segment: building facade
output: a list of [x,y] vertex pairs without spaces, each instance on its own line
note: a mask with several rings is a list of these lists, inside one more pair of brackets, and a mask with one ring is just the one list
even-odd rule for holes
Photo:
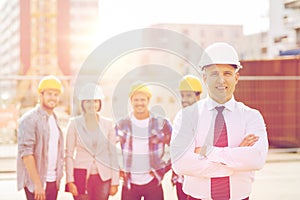
[[[1,60],[0,83],[1,91],[7,91],[10,97],[15,99],[29,106],[35,102],[28,102],[33,96],[37,86],[38,79],[43,75],[52,74],[60,76],[69,81],[66,76],[74,75],[83,62],[94,47],[95,43],[95,35],[98,23],[98,0],[6,0],[3,4],[1,9],[0,16],[1,23],[0,30],[0,42],[1,46],[0,51]],[[19,75],[26,75],[31,76],[32,81],[24,80]],[[30,90],[32,95],[28,94]],[[15,90],[10,89],[15,87]]]
[[[70,96],[72,88],[70,87],[71,77],[75,77],[77,72],[84,61],[91,52],[95,46],[95,36],[98,25],[98,0],[3,0],[0,9],[0,93],[0,101],[2,109],[6,109],[4,113],[9,113],[0,116],[2,120],[12,112],[6,110],[20,110],[20,115],[28,108],[34,106],[37,102],[37,88],[40,78],[45,75],[52,74],[58,76],[63,80],[64,90],[60,105],[64,107],[62,110],[68,112],[70,104]],[[4,131],[0,130],[0,134]]]
[[283,52],[289,50],[293,50],[300,49],[300,0],[270,0],[270,6],[269,13],[270,25],[268,35],[269,33],[268,40],[268,57],[271,58],[278,56]]

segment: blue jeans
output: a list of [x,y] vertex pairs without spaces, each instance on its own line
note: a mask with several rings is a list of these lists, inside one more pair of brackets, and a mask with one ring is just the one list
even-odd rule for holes
[[123,184],[122,191],[122,195],[121,199],[124,200],[140,200],[143,196],[144,198],[144,200],[162,200],[164,199],[162,185],[158,183],[157,179],[154,178],[152,181],[144,185],[141,185],[131,184],[131,189],[129,189],[124,185]]

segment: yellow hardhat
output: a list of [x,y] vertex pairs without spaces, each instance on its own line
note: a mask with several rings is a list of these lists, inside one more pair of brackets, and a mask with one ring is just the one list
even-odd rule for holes
[[61,94],[63,90],[63,89],[61,81],[56,77],[52,75],[48,75],[50,76],[46,76],[40,80],[42,81],[39,82],[38,89],[38,93],[40,93],[47,89],[55,89],[59,91]]
[[132,85],[130,89],[129,96],[131,98],[133,94],[137,92],[141,92],[145,94],[150,98],[152,97],[151,91],[150,90],[147,85],[143,84],[135,84],[133,85]]
[[187,75],[183,77],[180,83],[179,87],[180,91],[189,91],[202,92],[202,85],[200,81],[196,76],[191,75]]

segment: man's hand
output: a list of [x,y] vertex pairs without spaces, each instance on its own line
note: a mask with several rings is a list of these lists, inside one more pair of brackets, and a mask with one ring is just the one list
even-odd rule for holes
[[35,184],[34,197],[35,200],[46,200],[46,196],[45,191],[41,183],[37,184]]
[[194,153],[199,154],[200,154],[201,150],[201,147],[195,147],[194,152]]
[[[259,138],[260,137],[253,134],[250,134],[246,136],[240,144],[239,147],[253,146],[258,140]],[[207,152],[206,146],[202,147],[195,147],[194,152],[194,153],[199,154],[201,154],[201,152],[204,156]]]
[[125,176],[125,172],[122,170],[120,170],[119,173],[119,177],[124,180]]
[[33,155],[28,155],[23,157],[22,158],[23,162],[25,166],[30,177],[34,184],[34,199],[37,200],[46,200],[46,197],[44,187],[43,189],[43,184],[40,179],[37,169],[35,159]]
[[258,141],[259,137],[260,136],[255,136],[254,134],[250,134],[246,136],[240,144],[239,147],[252,146]]
[[113,185],[110,187],[110,192],[108,193],[112,196],[116,194],[118,190],[118,185]]
[[203,146],[201,147],[195,147],[194,152],[195,153],[201,155],[202,157],[206,157],[210,152],[212,149],[212,147],[210,146]]

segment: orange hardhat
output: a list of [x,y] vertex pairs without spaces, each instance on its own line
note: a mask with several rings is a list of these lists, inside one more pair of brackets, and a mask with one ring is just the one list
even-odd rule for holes
[[61,81],[56,77],[52,75],[48,75],[50,76],[46,76],[40,80],[38,87],[38,93],[42,93],[45,90],[49,89],[53,89],[58,90],[61,94],[63,91],[63,89]]

